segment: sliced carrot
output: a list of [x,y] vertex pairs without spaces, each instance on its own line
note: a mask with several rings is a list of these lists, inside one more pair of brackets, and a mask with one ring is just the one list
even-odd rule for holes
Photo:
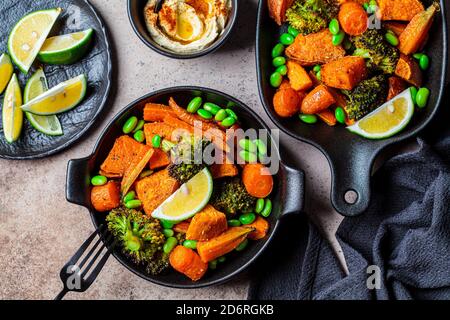
[[329,109],[327,109],[317,114],[318,117],[322,120],[328,125],[330,126],[334,126],[337,124],[337,120],[334,112],[333,112]]
[[248,225],[248,227],[251,227],[255,229],[255,230],[248,235],[248,239],[255,240],[259,240],[265,238],[269,230],[270,225],[268,221],[259,215],[256,220],[253,223]]
[[268,168],[263,165],[264,164],[257,163],[253,164],[246,164],[243,170],[242,175],[242,180],[248,193],[254,197],[260,198],[264,198],[268,196],[272,192],[274,184],[272,176]]
[[208,268],[208,264],[202,261],[202,260],[197,253],[191,249],[187,248],[183,246],[179,245],[170,253],[169,261],[171,266],[177,271],[185,275],[194,281],[198,281],[203,277],[206,272]]
[[316,114],[327,109],[332,105],[336,103],[335,99],[326,86],[322,85],[319,85],[308,94],[303,100],[301,107],[301,112],[304,114]]
[[288,89],[278,90],[274,96],[273,101],[275,111],[280,117],[287,118],[299,113],[301,100],[299,94],[295,90],[291,88],[286,88]]
[[338,16],[340,24],[343,30],[348,34],[352,36],[357,36],[363,34],[367,30],[368,26],[368,17],[367,13],[364,9],[359,3],[353,2],[344,2],[340,7]]
[[103,212],[109,211],[116,208],[120,205],[120,191],[119,184],[113,181],[109,181],[108,183],[102,186],[94,186],[91,191],[91,202],[96,211]]

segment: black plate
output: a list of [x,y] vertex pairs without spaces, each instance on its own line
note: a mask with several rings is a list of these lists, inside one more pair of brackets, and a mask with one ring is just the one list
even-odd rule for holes
[[[88,208],[93,222],[96,228],[105,223],[105,214],[97,212],[93,209],[90,200],[90,177],[98,172],[99,167],[106,157],[114,144],[116,138],[123,134],[122,127],[124,123],[130,116],[135,115],[142,118],[142,111],[145,103],[151,102],[167,104],[169,97],[173,97],[182,106],[186,106],[192,96],[201,94],[205,100],[224,106],[230,101],[235,105],[233,109],[237,112],[243,128],[268,129],[262,119],[241,102],[223,93],[210,89],[195,87],[171,88],[151,93],[133,102],[115,117],[102,133],[91,156],[83,159],[71,160],[68,165],[66,188],[66,197],[68,201]],[[294,214],[302,212],[304,201],[304,172],[288,167],[280,161],[280,169],[275,178],[275,187],[271,197],[274,204],[272,214],[268,219],[271,226],[268,235],[265,239],[254,242],[243,252],[238,254],[232,253],[227,256],[227,261],[213,272],[209,272],[199,281],[193,282],[186,277],[174,271],[165,275],[153,276],[147,274],[143,269],[138,267],[123,255],[120,249],[116,248],[113,254],[124,266],[137,275],[151,282],[169,287],[182,288],[198,288],[223,283],[239,273],[249,266],[265,249],[271,240],[279,226],[279,218]]]
[[[43,65],[50,87],[83,73],[88,77],[88,89],[85,99],[74,109],[58,116],[64,132],[64,136],[50,137],[39,132],[33,128],[25,117],[21,138],[16,142],[12,144],[7,143],[4,137],[0,113],[0,158],[15,159],[32,159],[45,157],[59,152],[68,147],[82,137],[93,124],[99,115],[105,104],[109,94],[111,83],[111,73],[112,67],[110,46],[106,30],[102,20],[90,3],[85,0],[4,0],[0,1],[0,20],[2,24],[0,32],[0,52],[7,52],[7,40],[9,33],[17,22],[25,15],[33,11],[60,7],[64,10],[50,35],[70,33],[92,28],[96,31],[89,53],[84,58],[75,64],[67,66],[57,66]],[[16,69],[22,89],[25,87],[26,81],[33,73],[33,68],[26,76]],[[2,105],[3,101],[3,94],[0,98]]]
[[[424,86],[428,87],[432,92],[427,108],[416,114],[406,130],[391,138],[379,141],[368,140],[351,133],[342,126],[336,127],[330,127],[323,123],[312,125],[303,124],[298,118],[284,119],[277,116],[273,109],[272,104],[273,97],[276,91],[269,83],[269,78],[273,70],[271,53],[285,27],[281,28],[269,17],[267,0],[260,0],[258,13],[257,32],[257,48],[256,53],[259,89],[262,102],[266,111],[275,124],[285,132],[293,137],[317,147],[327,158],[331,167],[332,177],[331,201],[335,209],[340,213],[347,216],[355,216],[361,214],[368,208],[370,200],[370,179],[374,160],[381,151],[388,146],[414,136],[428,124],[436,113],[443,95],[447,64],[447,34],[444,5],[444,1],[440,1],[442,8],[435,21],[430,33],[430,37],[426,50],[431,58],[432,63],[430,69],[426,72]],[[345,200],[345,196],[350,191],[355,191],[358,196],[356,201],[353,205]]]
[[191,59],[201,57],[217,50],[227,41],[237,20],[238,6],[238,0],[232,0],[232,8],[230,14],[230,16],[224,31],[214,43],[208,47],[198,52],[185,54],[177,53],[161,46],[153,40],[148,31],[146,25],[143,12],[148,0],[128,0],[128,16],[134,31],[143,43],[153,50],[165,56],[176,59]]

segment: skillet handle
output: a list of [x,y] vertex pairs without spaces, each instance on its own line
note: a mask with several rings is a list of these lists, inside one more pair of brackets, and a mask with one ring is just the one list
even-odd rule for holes
[[68,163],[66,178],[66,198],[69,202],[89,208],[90,204],[89,193],[90,182],[89,163],[90,158],[85,158],[81,159],[71,160]]
[[280,170],[280,175],[282,183],[280,192],[281,196],[282,209],[281,212],[281,217],[302,213],[304,208],[305,198],[305,176],[303,171],[293,168],[281,163]]
[[370,201],[371,193],[370,185],[371,171],[373,160],[366,158],[368,159],[354,159],[352,163],[340,161],[332,161],[331,167],[332,173],[331,202],[336,211],[347,217],[354,217],[362,214],[368,209]]

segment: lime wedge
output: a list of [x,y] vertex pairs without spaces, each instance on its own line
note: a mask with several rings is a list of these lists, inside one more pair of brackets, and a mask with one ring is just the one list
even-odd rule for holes
[[81,102],[85,95],[87,86],[86,78],[83,74],[81,75],[59,84],[51,89],[28,102],[22,106],[22,110],[38,115],[50,115],[62,113],[72,109]]
[[8,43],[8,50],[13,61],[23,73],[27,73],[34,61],[52,28],[62,9],[60,8],[38,11],[28,14],[19,21],[12,30],[9,36]]
[[[37,130],[47,135],[53,136],[62,135],[63,133],[61,125],[56,115],[46,116],[41,116],[26,112],[25,114],[31,125]],[[24,103],[26,103],[48,90],[47,81],[43,70],[40,67],[35,73],[28,81],[25,87],[24,94]]]
[[409,88],[383,105],[348,128],[347,129],[354,133],[369,139],[383,139],[388,138],[402,131],[409,123],[414,113],[414,105],[410,89]]
[[84,56],[88,49],[94,32],[92,28],[85,31],[53,37],[46,39],[38,55],[38,58],[41,62],[49,64],[72,64],[76,62]]
[[165,220],[172,222],[177,222],[185,220],[193,216],[204,208],[208,203],[211,197],[213,189],[213,180],[211,174],[207,168],[205,168],[186,183],[181,186],[178,190],[167,199],[152,213],[152,217]]
[[11,79],[6,90],[3,103],[2,114],[3,130],[6,140],[10,143],[17,141],[20,136],[22,130],[23,120],[23,113],[20,107],[22,104],[22,96],[21,91],[16,74],[13,74]]
[[0,57],[0,95],[4,91],[10,80],[14,71],[10,58],[8,54],[2,54]]

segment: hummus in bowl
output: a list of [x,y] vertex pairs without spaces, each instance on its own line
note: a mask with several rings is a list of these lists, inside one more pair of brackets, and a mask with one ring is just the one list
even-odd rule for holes
[[144,10],[144,15],[147,28],[153,40],[159,45],[176,53],[185,54],[196,53],[212,45],[224,31],[230,16],[231,8],[231,0],[165,0],[159,13],[153,12],[157,0],[149,0]]

